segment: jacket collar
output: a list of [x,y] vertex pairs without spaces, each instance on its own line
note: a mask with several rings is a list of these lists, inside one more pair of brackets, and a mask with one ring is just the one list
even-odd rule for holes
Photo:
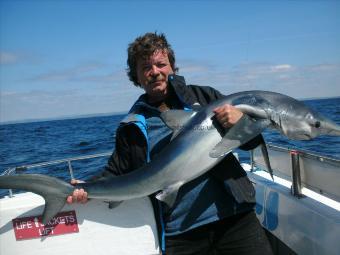
[[179,75],[171,74],[173,75],[169,75],[168,80],[169,85],[173,87],[174,90],[179,99],[184,105],[184,106],[189,107],[195,103],[194,98],[192,94],[191,90],[189,90],[186,84],[184,77]]

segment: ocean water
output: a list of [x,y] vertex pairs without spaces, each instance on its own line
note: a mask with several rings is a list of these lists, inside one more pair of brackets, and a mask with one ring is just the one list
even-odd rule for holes
[[[9,168],[49,161],[107,152],[111,152],[114,148],[115,142],[115,131],[119,122],[125,115],[113,115],[111,116],[106,116],[72,119],[13,124],[0,125],[0,173]],[[275,131],[267,130],[263,134],[266,141],[277,145],[311,152],[325,156],[340,159],[340,137],[328,136],[322,136],[309,141],[295,141],[289,140]],[[75,178],[82,179],[86,179],[100,172],[106,164],[108,157],[92,159],[78,161],[72,163]],[[338,124],[340,124],[340,98],[309,100],[304,102],[317,111],[321,113]],[[55,166],[41,167],[27,170],[25,173],[41,173],[56,176],[66,180],[70,180],[67,163],[63,163]],[[248,160],[249,157],[247,152],[238,151],[241,160]],[[0,197],[6,194],[4,190],[0,190]]]

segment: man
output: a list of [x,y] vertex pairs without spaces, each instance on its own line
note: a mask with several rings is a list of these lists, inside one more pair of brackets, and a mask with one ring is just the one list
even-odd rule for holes
[[[207,173],[183,185],[180,189],[174,204],[171,208],[164,204],[157,201],[151,196],[160,231],[162,250],[169,254],[272,254],[270,246],[253,210],[254,204],[254,190],[243,169],[233,155],[229,154],[223,160]],[[117,130],[116,141],[116,149],[110,158],[102,177],[125,174],[138,168],[149,161],[169,143],[172,131],[160,120],[160,113],[170,109],[185,109],[190,110],[194,104],[205,105],[224,96],[211,87],[186,85],[183,77],[176,75],[177,70],[174,52],[163,34],[147,33],[130,44],[128,50],[128,76],[135,85],[143,88],[145,92],[133,105],[128,115],[121,123]],[[216,119],[223,128],[232,127],[244,114],[231,105],[225,105],[214,109]],[[86,203],[88,194],[83,190],[75,190],[72,196],[67,199],[68,203],[77,202]],[[241,148],[246,149],[252,149],[262,142],[262,136],[258,136]],[[231,179],[238,184],[237,188],[247,191],[245,196],[235,196],[238,190],[227,181]]]

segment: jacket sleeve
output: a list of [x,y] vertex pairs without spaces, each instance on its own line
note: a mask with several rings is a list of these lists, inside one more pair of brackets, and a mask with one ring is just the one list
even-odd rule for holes
[[130,124],[119,127],[116,132],[115,147],[114,151],[110,157],[106,166],[101,174],[94,177],[90,179],[91,181],[96,180],[103,178],[121,175],[128,173],[138,168],[143,165],[146,161],[146,141],[143,134],[141,132],[135,125]]

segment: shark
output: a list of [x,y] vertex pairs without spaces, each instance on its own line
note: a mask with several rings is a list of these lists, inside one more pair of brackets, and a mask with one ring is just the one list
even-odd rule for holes
[[[181,186],[210,170],[230,152],[262,133],[267,128],[276,129],[288,138],[298,140],[309,140],[321,135],[340,135],[340,126],[307,106],[302,102],[286,95],[268,91],[245,91],[228,95],[206,106],[201,106],[194,104],[192,111],[180,110],[170,110],[162,113],[161,118],[173,131],[170,143],[155,156],[152,161],[128,174],[87,183],[82,183],[74,186],[60,179],[46,175],[38,174],[29,174],[7,175],[0,176],[0,189],[19,189],[33,192],[42,196],[46,200],[42,219],[42,223],[47,224],[63,207],[67,198],[77,187],[86,190],[90,199],[99,199],[116,202],[147,196],[153,194],[160,200],[171,206],[176,199],[177,193]],[[229,128],[223,128],[216,119],[213,111],[216,107],[228,104],[234,105],[245,114],[236,124]],[[248,197],[241,194],[235,194],[239,201],[247,201]]]

